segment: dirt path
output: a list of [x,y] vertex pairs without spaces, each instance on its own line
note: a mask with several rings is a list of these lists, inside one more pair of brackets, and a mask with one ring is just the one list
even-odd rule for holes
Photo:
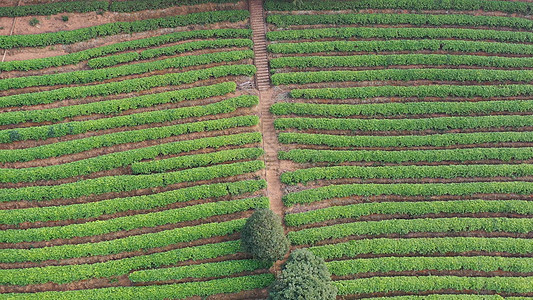
[[[13,21],[12,22],[10,31],[9,36],[13,35],[14,30],[16,21],[16,17],[13,17]],[[1,62],[4,62],[8,49],[4,49],[4,51]],[[16,7],[20,5],[20,0],[18,0]]]
[[281,184],[279,176],[280,162],[277,157],[279,145],[274,127],[274,118],[269,109],[274,102],[273,95],[273,91],[270,84],[266,43],[266,27],[262,0],[249,0],[249,6],[251,15],[250,19],[253,32],[254,51],[255,55],[254,63],[257,68],[256,82],[256,86],[259,91],[260,102],[259,107],[259,111],[261,123],[261,129],[263,136],[263,147],[265,151],[264,159],[266,164],[265,175],[267,182],[267,194],[270,200],[271,209],[282,217],[284,213],[284,206],[282,202],[282,195]]

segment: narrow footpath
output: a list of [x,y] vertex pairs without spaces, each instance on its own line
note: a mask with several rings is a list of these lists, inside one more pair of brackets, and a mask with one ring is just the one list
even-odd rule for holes
[[264,157],[266,165],[265,174],[265,178],[267,182],[267,195],[270,200],[270,207],[278,215],[283,216],[284,208],[282,201],[282,195],[281,184],[279,175],[280,166],[280,162],[277,156],[279,146],[274,125],[274,116],[269,112],[270,107],[274,102],[273,95],[273,91],[270,84],[270,79],[267,54],[266,31],[266,26],[262,0],[249,0],[250,20],[253,36],[254,63],[257,69],[256,80],[256,86],[259,91],[260,102],[259,107],[259,113],[263,138],[263,147],[265,151]]
[[[14,30],[16,22],[16,17],[13,17],[13,19],[9,36],[13,35]],[[8,49],[4,49],[4,51],[1,62],[4,62],[7,54]],[[18,0],[16,7],[20,6],[20,4],[21,0]]]

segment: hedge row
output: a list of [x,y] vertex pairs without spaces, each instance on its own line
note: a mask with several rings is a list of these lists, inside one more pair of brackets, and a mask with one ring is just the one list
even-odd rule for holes
[[510,213],[528,216],[533,214],[533,204],[531,201],[515,200],[461,200],[450,201],[390,202],[364,203],[341,206],[333,206],[325,208],[313,210],[307,212],[286,214],[284,219],[287,225],[292,227],[308,224],[317,223],[329,220],[342,219],[357,219],[361,217],[376,214],[397,214],[409,216],[421,216],[427,214],[437,214],[444,213],[448,214],[501,213]]
[[293,15],[269,15],[266,21],[279,27],[287,27],[297,25],[313,25],[322,24],[345,25],[373,25],[377,24],[386,25],[392,25],[407,24],[419,26],[436,26],[455,25],[463,27],[503,27],[517,29],[524,29],[529,30],[533,29],[533,21],[525,18],[515,17],[479,16],[460,14],[416,14],[408,13],[394,14],[372,13],[350,13],[346,14],[315,14]]
[[226,150],[210,153],[193,155],[181,156],[166,159],[143,162],[137,162],[131,165],[131,168],[134,174],[142,174],[159,173],[171,170],[192,168],[197,167],[216,164],[233,161],[256,159],[264,154],[264,150],[261,148],[242,148],[240,149],[236,149]]
[[525,82],[525,83],[533,81],[533,70],[487,70],[465,69],[386,69],[382,70],[346,71],[330,71],[278,73],[271,76],[272,85],[307,84],[311,83],[332,82],[363,81],[414,81],[419,80],[442,81],[456,81],[463,82],[467,81],[484,82],[502,81]]
[[57,239],[70,239],[76,237],[84,237],[101,235],[115,232],[132,230],[134,229],[155,227],[170,224],[174,224],[189,221],[204,219],[209,217],[230,214],[260,208],[269,208],[269,200],[265,197],[258,198],[251,198],[229,201],[221,201],[182,207],[183,208],[172,209],[156,212],[120,217],[77,224],[73,224],[62,226],[57,226],[23,229],[9,229],[0,231],[0,243],[7,243],[47,241]]
[[275,280],[274,275],[267,273],[268,274],[253,275],[227,278],[198,282],[192,282],[163,285],[116,287],[93,289],[86,289],[70,291],[53,291],[34,293],[2,294],[11,299],[22,299],[26,300],[33,299],[43,300],[72,299],[107,299],[111,300],[142,299],[183,299],[191,297],[200,296],[206,297],[211,295],[227,293],[237,293],[242,291],[266,288]]
[[128,52],[120,54],[95,58],[88,61],[87,63],[89,67],[94,69],[99,68],[108,67],[123,63],[140,60],[153,58],[161,56],[166,56],[203,49],[211,49],[235,47],[243,47],[252,48],[253,44],[252,40],[248,39],[220,39],[216,40],[206,40],[189,42],[171,46],[149,49],[139,52]]
[[119,22],[111,23],[73,30],[39,34],[23,35],[0,36],[0,44],[2,49],[8,49],[22,47],[40,47],[58,44],[71,44],[100,37],[154,30],[162,28],[173,28],[190,25],[202,25],[220,22],[237,22],[246,20],[249,16],[249,12],[244,10],[231,10],[229,11],[215,11],[195,13],[152,19],[141,20],[129,22]]
[[[228,146],[239,146],[261,142],[261,134],[257,132],[204,138],[165,143],[148,147],[136,149],[132,149],[120,152],[105,154],[64,164],[25,168],[20,169],[14,168],[3,168],[0,177],[0,182],[33,182],[39,180],[55,180],[63,178],[69,178],[131,165],[144,159],[153,159],[160,155],[179,154],[194,151],[201,149],[213,148],[215,149]],[[203,156],[188,155],[184,157],[195,159],[197,167],[204,163],[210,163],[210,161],[200,160]]]
[[533,85],[485,85],[481,86],[471,85],[420,85],[418,86],[380,86],[362,87],[340,88],[302,89],[292,89],[290,93],[291,97],[296,98],[315,99],[313,98],[332,99],[346,99],[359,98],[363,99],[377,97],[414,97],[418,98],[435,97],[439,98],[456,97],[468,98],[479,97],[483,98],[500,97],[527,96],[533,95]]
[[418,166],[414,165],[406,166],[380,166],[376,167],[358,166],[345,166],[317,167],[298,170],[284,173],[280,176],[281,182],[290,185],[295,185],[301,183],[306,184],[312,181],[342,179],[391,179],[391,180],[408,178],[415,179],[431,178],[438,179],[471,178],[512,177],[524,177],[533,175],[533,164],[501,164],[491,165],[483,164],[481,165],[450,165],[428,166]]
[[102,255],[107,255],[140,250],[146,250],[181,243],[212,237],[232,234],[241,230],[246,220],[244,219],[230,220],[232,221],[208,223],[194,226],[183,227],[151,233],[137,235],[111,240],[92,243],[78,244],[70,244],[40,248],[22,249],[0,249],[0,261],[5,263],[24,262],[28,261],[35,262],[50,260],[55,260]]
[[244,260],[233,260],[195,265],[191,265],[179,267],[159,269],[155,269],[136,271],[128,275],[128,278],[133,282],[148,282],[172,280],[177,280],[187,278],[203,278],[227,276],[237,273],[248,271],[252,271],[260,269],[270,268],[270,264],[257,260],[248,259]]
[[349,136],[318,134],[292,133],[283,132],[279,134],[279,139],[280,143],[285,144],[317,145],[325,145],[331,147],[409,147],[424,146],[441,147],[463,145],[470,145],[490,143],[533,142],[533,132],[524,131],[522,132],[487,132],[465,133],[453,133],[426,135],[388,136]]
[[148,10],[163,9],[169,7],[176,6],[193,5],[207,3],[235,3],[240,1],[238,0],[132,0],[130,1],[118,1],[112,2],[109,6],[109,11],[124,12],[128,12],[144,10]]
[[529,58],[518,58],[491,56],[457,55],[425,54],[402,54],[398,55],[392,54],[390,55],[368,55],[346,56],[328,56],[284,57],[274,58],[270,60],[270,67],[274,69],[281,68],[300,68],[298,69],[311,68],[354,67],[373,67],[382,66],[386,67],[400,65],[404,66],[415,65],[444,66],[475,66],[505,68],[529,68],[533,67],[533,59]]
[[316,40],[328,38],[351,39],[370,39],[374,38],[385,39],[399,39],[403,38],[410,39],[454,39],[478,41],[484,40],[502,42],[511,42],[518,43],[525,42],[529,43],[533,42],[533,33],[529,32],[519,32],[496,30],[470,29],[458,28],[383,28],[361,27],[342,27],[338,28],[325,28],[294,30],[271,31],[267,33],[267,39],[272,41],[289,40]]
[[183,182],[193,182],[201,180],[208,180],[239,175],[258,171],[264,167],[264,161],[255,160],[251,161],[197,168],[167,173],[161,173],[149,175],[123,175],[100,177],[93,179],[82,180],[75,182],[51,186],[34,186],[19,188],[0,189],[0,202],[19,201],[39,201],[68,198],[75,198],[83,196],[88,196],[114,192],[123,192],[148,188],[162,187]]
[[469,270],[485,272],[494,272],[499,271],[529,273],[533,271],[533,258],[516,258],[502,257],[477,256],[473,257],[388,257],[337,261],[327,262],[328,270],[334,275],[339,276],[344,276],[354,274],[372,272],[392,272],[430,270],[444,271],[455,270]]
[[15,141],[28,140],[45,140],[51,138],[84,133],[91,131],[97,131],[118,128],[126,128],[146,124],[170,122],[183,119],[194,118],[206,116],[215,116],[221,114],[236,112],[240,108],[247,108],[252,107],[258,104],[258,97],[249,95],[240,96],[201,106],[194,106],[137,113],[114,117],[82,121],[67,122],[50,125],[0,130],[0,143],[10,143]]
[[45,140],[49,138],[80,134],[85,132],[130,127],[147,124],[156,123],[161,123],[196,117],[200,117],[234,112],[240,108],[247,108],[252,107],[258,104],[258,96],[242,95],[240,96],[201,106],[191,106],[179,108],[136,113],[127,115],[83,121],[77,121],[67,122],[50,125],[0,130],[0,143],[10,143],[15,141],[28,140]]
[[282,118],[276,119],[274,124],[276,129],[281,130],[293,129],[304,130],[310,129],[327,130],[373,131],[412,131],[435,130],[444,131],[454,129],[462,129],[501,128],[519,128],[533,125],[533,116],[507,115],[502,115],[498,116],[456,117],[421,118],[419,119],[341,119],[316,118]]
[[283,197],[283,200],[286,205],[291,206],[297,203],[303,204],[316,202],[328,199],[358,196],[395,195],[408,196],[433,196],[446,195],[469,196],[480,194],[514,194],[525,195],[533,193],[533,183],[518,181],[513,182],[483,182],[461,183],[442,183],[420,184],[356,184],[334,185],[305,190],[288,194]]
[[255,66],[251,65],[227,65],[198,70],[194,70],[180,73],[172,73],[147,77],[123,80],[123,81],[94,85],[62,88],[48,91],[29,93],[0,97],[0,107],[21,106],[28,105],[45,104],[68,99],[76,99],[88,97],[106,96],[124,93],[138,92],[158,87],[173,85],[177,86],[211,78],[217,78],[227,76],[252,76],[256,70]]
[[276,115],[291,115],[289,114],[334,117],[371,116],[396,116],[437,114],[458,115],[487,114],[505,112],[533,112],[533,100],[502,100],[504,101],[450,102],[432,102],[398,103],[392,102],[386,103],[356,104],[322,104],[308,103],[286,102],[277,102],[271,106],[270,111]]
[[78,1],[60,2],[31,5],[14,6],[0,7],[0,17],[18,17],[32,15],[50,15],[67,12],[72,12],[83,13],[103,10],[107,10],[109,5],[107,1]]
[[147,38],[121,42],[105,46],[98,47],[58,56],[17,61],[0,62],[0,71],[9,71],[18,70],[22,71],[35,70],[51,67],[55,67],[72,64],[76,64],[82,61],[97,57],[124,51],[157,46],[168,43],[176,42],[191,39],[210,39],[214,38],[218,39],[233,38],[249,38],[251,35],[251,30],[247,29],[215,29],[213,30],[199,30],[175,32],[171,33]]
[[0,284],[7,285],[18,285],[22,286],[32,284],[51,282],[62,284],[85,279],[108,277],[127,274],[133,270],[148,268],[155,268],[191,260],[199,260],[215,258],[240,252],[240,241],[231,241],[177,249],[168,251],[125,258],[90,264],[81,264],[39,267],[7,269],[0,270]]
[[60,13],[71,12],[83,13],[95,11],[104,11],[129,12],[152,9],[161,9],[177,5],[191,5],[205,3],[230,3],[237,2],[237,0],[150,0],[137,0],[113,2],[91,0],[89,1],[78,1],[56,2],[31,5],[16,6],[0,7],[0,17],[18,17],[32,15],[51,15]]
[[172,103],[177,103],[189,100],[203,99],[216,96],[220,96],[235,92],[236,86],[236,82],[225,82],[217,84],[186,89],[151,94],[135,97],[101,101],[76,105],[62,106],[57,108],[53,108],[37,110],[27,110],[4,112],[0,114],[0,125],[7,125],[28,122],[40,123],[47,121],[57,122],[70,118],[94,114],[111,115],[134,109],[154,106],[159,104]]
[[11,78],[0,80],[0,90],[7,90],[38,86],[70,85],[75,84],[81,84],[104,81],[125,76],[143,74],[155,71],[162,70],[177,69],[195,66],[207,65],[215,63],[240,61],[240,60],[253,58],[253,50],[246,50],[244,51],[237,51],[219,52],[196,55],[190,55],[149,62],[119,66],[117,67],[94,70],[88,70],[33,76]]
[[57,206],[37,207],[20,209],[4,210],[0,211],[0,219],[2,224],[13,224],[54,221],[86,219],[95,218],[116,213],[130,211],[164,207],[170,204],[195,200],[224,197],[227,196],[237,196],[243,194],[253,193],[265,188],[267,183],[263,180],[244,180],[236,182],[227,182],[212,184],[195,186],[158,193],[154,194],[121,198],[116,198],[94,202]]
[[503,252],[520,255],[533,253],[533,239],[509,238],[458,237],[444,237],[442,238],[385,238],[352,240],[347,242],[327,245],[310,247],[309,250],[326,260],[355,257],[362,254],[383,255],[430,255],[450,253],[487,252],[497,254]]
[[356,162],[375,162],[398,163],[431,162],[437,162],[458,161],[462,162],[471,161],[496,160],[508,162],[518,160],[528,160],[533,158],[533,147],[524,147],[522,148],[477,148],[455,149],[433,150],[415,150],[393,151],[371,150],[356,150],[352,151],[328,150],[293,149],[289,151],[280,151],[278,154],[279,159],[290,160],[300,163],[311,163],[324,162],[333,163]]
[[394,52],[407,51],[411,52],[430,51],[442,51],[472,53],[483,52],[491,54],[504,54],[527,55],[533,54],[533,45],[529,44],[516,44],[493,42],[487,42],[456,40],[428,40],[396,40],[374,41],[333,41],[311,42],[287,43],[281,43],[269,44],[267,48],[269,52],[285,54],[297,54],[331,52],[380,52],[385,51]]
[[144,129],[119,132],[66,141],[43,145],[31,148],[17,149],[10,149],[0,150],[0,162],[29,161],[42,158],[54,157],[81,152],[93,149],[128,143],[159,139],[173,136],[198,132],[214,131],[240,127],[247,127],[256,125],[258,122],[258,116],[239,116],[230,118],[204,121],[200,122],[180,124],[169,126],[148,128]]
[[510,13],[519,13],[529,15],[533,10],[533,3],[515,1],[477,0],[448,0],[444,1],[424,0],[403,0],[393,1],[371,0],[350,0],[346,1],[324,0],[313,0],[302,2],[294,2],[275,0],[266,0],[264,9],[274,11],[311,10],[348,10],[371,9],[395,9],[420,10],[441,10],[464,11],[475,11],[479,10],[492,11],[498,11]]
[[533,277],[469,277],[447,276],[397,276],[395,277],[377,277],[340,281],[335,281],[334,284],[337,287],[339,295],[391,292],[415,292],[445,290],[451,290],[462,291],[466,290],[517,293],[529,293],[533,292]]
[[490,232],[521,233],[528,233],[533,231],[533,219],[519,218],[429,218],[427,219],[397,219],[377,221],[365,221],[350,223],[346,223],[334,225],[289,232],[288,237],[293,245],[297,245],[314,244],[320,241],[335,239],[351,236],[366,235],[373,236],[387,234],[398,234],[402,235],[410,233],[442,233],[475,231]]

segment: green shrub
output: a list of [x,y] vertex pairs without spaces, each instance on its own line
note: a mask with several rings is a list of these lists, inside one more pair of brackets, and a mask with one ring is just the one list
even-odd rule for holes
[[40,23],[38,19],[34,17],[35,18],[33,18],[29,21],[29,25],[31,26],[35,26],[39,24]]
[[242,244],[243,250],[253,255],[254,258],[271,262],[282,259],[289,249],[289,242],[286,236],[285,236],[280,217],[269,209],[259,209],[247,220],[241,234]]
[[97,57],[124,51],[161,45],[169,43],[191,39],[228,38],[249,38],[251,35],[251,29],[215,29],[213,30],[206,30],[184,31],[177,32],[141,39],[116,43],[100,47],[93,48],[58,56],[25,60],[2,62],[0,64],[0,71],[23,70],[21,71],[36,70],[55,66],[59,66],[71,64],[76,64],[82,61]]
[[301,299],[312,300],[332,300],[336,299],[337,289],[331,282],[331,276],[323,259],[314,255],[313,253],[305,249],[301,249],[293,252],[284,266],[283,271],[280,277],[276,279],[271,288],[269,299],[274,300],[297,300]]
[[63,22],[67,22],[69,19],[69,17],[67,15],[63,15],[61,18]]

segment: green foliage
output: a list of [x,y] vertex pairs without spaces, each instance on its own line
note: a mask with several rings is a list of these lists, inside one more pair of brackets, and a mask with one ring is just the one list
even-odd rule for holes
[[[0,71],[6,71],[19,70],[23,71],[34,70],[57,66],[72,64],[76,64],[82,61],[119,52],[162,45],[168,43],[176,42],[191,39],[202,39],[217,38],[221,39],[230,38],[249,38],[251,35],[251,30],[247,29],[216,29],[212,30],[202,30],[182,31],[141,39],[116,43],[110,45],[93,48],[58,56],[18,61],[0,62]],[[136,58],[138,54],[134,54]]]
[[50,282],[60,283],[67,283],[79,280],[124,275],[136,269],[155,268],[174,264],[185,261],[209,259],[238,253],[241,246],[239,241],[230,241],[226,242],[209,244],[198,246],[181,248],[168,251],[125,258],[90,264],[81,264],[37,267],[13,269],[4,269],[0,270],[0,283],[6,285],[18,285],[20,286]]
[[226,196],[236,196],[249,193],[253,193],[266,187],[266,182],[263,180],[243,180],[245,181],[227,182],[195,186],[147,195],[118,198],[86,203],[57,206],[36,207],[19,209],[5,210],[0,211],[0,219],[2,224],[10,224],[14,225],[25,222],[39,222],[96,218],[114,213],[147,209],[160,208],[170,204],[197,200],[214,198]]
[[510,177],[512,178],[529,176],[533,175],[533,164],[497,164],[493,165],[481,164],[475,164],[473,165],[454,165],[420,166],[415,165],[403,166],[380,166],[376,167],[354,166],[315,167],[286,172],[281,175],[281,182],[290,185],[295,185],[301,183],[306,184],[312,181],[323,180],[345,179],[349,178],[366,179],[384,178],[393,180],[407,178],[419,179],[426,178],[446,179],[457,178],[470,178]]
[[94,114],[111,115],[134,109],[154,106],[159,104],[172,103],[178,103],[184,101],[208,98],[209,97],[226,95],[236,90],[236,82],[225,82],[217,84],[159,93],[148,94],[143,96],[100,101],[83,104],[64,106],[56,108],[33,110],[25,110],[5,112],[0,114],[0,125],[6,125],[30,122],[41,123],[47,121],[52,121],[57,122],[69,118]]
[[[249,95],[240,96],[201,106],[194,106],[145,112],[107,118],[102,118],[93,120],[66,122],[52,125],[48,125],[13,129],[18,133],[17,140],[45,140],[49,138],[79,134],[91,131],[96,131],[117,128],[124,128],[147,124],[169,122],[183,119],[228,113],[234,112],[240,108],[252,107],[258,104],[258,97]],[[15,141],[11,133],[11,129],[0,130],[0,143],[7,143]]]
[[184,56],[155,61],[121,66],[96,70],[88,70],[33,76],[11,78],[0,80],[0,90],[6,90],[37,86],[49,86],[60,85],[81,84],[112,79],[124,76],[144,74],[149,72],[172,69],[175,70],[188,67],[195,66],[207,65],[215,63],[239,61],[245,59],[253,58],[253,51],[247,50],[245,51],[233,51]]
[[29,21],[29,25],[31,26],[35,26],[39,24],[41,22],[36,18],[35,17],[33,18]]
[[248,218],[242,230],[241,235],[243,250],[251,254],[254,258],[271,263],[276,261],[282,259],[289,249],[289,242],[284,232],[281,222],[281,218],[269,209],[260,209],[255,211],[253,215]]
[[398,40],[372,41],[329,41],[309,42],[287,43],[277,43],[269,44],[267,48],[269,52],[285,54],[304,53],[337,52],[357,52],[406,51],[410,52],[427,51],[437,51],[460,52],[470,53],[483,52],[493,54],[506,54],[529,55],[533,54],[533,45],[529,44],[517,44],[482,41],[446,40],[425,39],[421,40]]
[[324,261],[324,260],[305,249],[301,249],[292,252],[287,261],[283,266],[281,275],[276,279],[271,287],[268,299],[275,300],[297,300],[301,299],[316,300],[336,300],[337,288],[331,282],[331,275]]
[[268,198],[264,197],[226,201],[222,201],[188,206],[181,208],[164,210],[164,211],[133,215],[109,219],[76,224],[25,229],[21,230],[17,229],[8,229],[0,232],[0,242],[7,243],[46,241],[57,239],[68,239],[76,237],[82,237],[100,235],[121,231],[126,231],[141,228],[148,228],[177,223],[202,219],[210,217],[245,211],[252,209],[264,208],[269,206]]
[[523,96],[533,95],[533,85],[518,85],[513,85],[437,85],[403,86],[392,86],[388,85],[384,86],[336,88],[302,89],[292,89],[290,93],[291,97],[295,98],[316,99],[314,98],[329,99],[348,99],[357,98],[364,99],[376,97],[414,97],[419,99],[429,97],[445,98],[448,97],[462,97],[466,98],[479,97],[483,98],[500,97]]
[[392,163],[415,162],[438,162],[455,161],[464,162],[471,161],[494,160],[504,161],[508,162],[514,160],[525,160],[533,158],[533,148],[529,147],[521,148],[476,148],[454,149],[432,150],[405,150],[401,151],[387,150],[356,150],[352,151],[330,150],[294,149],[288,151],[280,151],[278,154],[279,159],[291,160],[300,163],[311,163],[324,162],[333,163],[356,162],[387,162]]
[[454,214],[497,213],[508,213],[517,214],[525,216],[533,214],[533,205],[531,201],[517,200],[448,200],[444,201],[427,201],[405,202],[386,202],[364,203],[348,205],[334,206],[298,213],[285,214],[285,221],[288,226],[299,226],[321,222],[329,220],[344,219],[356,219],[374,214],[394,215],[398,214],[408,216],[422,216],[426,214],[441,214],[439,213]]
[[489,232],[524,233],[530,233],[533,229],[533,219],[521,218],[428,218],[424,219],[397,219],[377,221],[365,221],[350,223],[345,223],[328,226],[319,227],[289,232],[288,237],[293,245],[299,245],[314,244],[320,241],[360,235],[368,235],[373,236],[387,234],[397,234],[402,235],[410,233],[424,233],[428,232],[437,233],[468,232],[476,231]]
[[251,161],[189,169],[167,173],[160,173],[148,175],[122,175],[101,177],[57,185],[47,186],[33,186],[18,188],[0,189],[0,202],[18,201],[22,200],[31,201],[41,201],[64,198],[74,198],[85,196],[95,195],[113,192],[122,192],[155,187],[162,187],[173,184],[184,182],[192,182],[239,175],[254,172],[264,168],[264,161],[255,160]]
[[392,272],[428,270],[446,271],[455,270],[469,270],[487,272],[505,271],[508,272],[529,273],[533,271],[533,258],[499,257],[485,256],[463,257],[458,257],[385,257],[375,258],[334,261],[326,263],[331,273],[337,276],[343,276],[362,273],[373,272]]
[[[226,146],[239,146],[252,143],[257,143],[261,141],[261,134],[257,132],[253,133],[247,133],[180,141],[162,144],[136,149],[132,149],[120,152],[106,154],[63,164],[19,169],[15,168],[4,168],[0,178],[0,182],[31,182],[39,180],[54,180],[65,178],[74,177],[131,165],[136,165],[135,169],[144,168],[142,164],[138,167],[135,163],[144,159],[152,159],[160,155],[178,154],[202,149],[213,148],[215,149]],[[212,164],[215,160],[205,159],[211,157],[205,155],[193,156],[189,155],[177,160],[192,159],[194,162],[184,163],[189,166],[195,165],[202,166]],[[221,161],[232,157],[224,155],[218,158]],[[179,169],[179,163],[169,169]],[[210,156],[218,156],[216,153]],[[249,157],[254,157],[251,153]]]
[[331,185],[287,194],[283,198],[284,203],[289,206],[299,203],[310,203],[333,198],[340,198],[356,196],[390,195],[413,196],[465,195],[488,194],[494,193],[501,194],[516,194],[525,195],[533,193],[533,185],[529,182],[517,182],[478,182],[456,183],[407,184],[357,184]]
[[67,22],[69,19],[70,18],[66,15],[63,15],[61,18],[61,19],[63,22]]
[[415,102],[399,103],[393,102],[365,104],[321,104],[289,102],[277,102],[271,106],[270,111],[276,115],[303,115],[331,117],[374,116],[390,116],[423,115],[437,114],[456,115],[487,114],[498,112],[533,112],[533,101],[527,100],[502,100],[504,101],[448,102]]
[[133,0],[129,1],[113,1],[109,7],[109,11],[124,12],[128,12],[144,10],[148,10],[163,9],[169,7],[176,6],[193,5],[205,3],[234,3],[239,1],[237,0]]
[[249,12],[244,10],[232,10],[228,11],[215,11],[195,13],[152,19],[141,20],[129,22],[120,22],[110,23],[68,31],[63,31],[48,33],[25,35],[0,36],[0,44],[3,49],[8,49],[22,47],[38,47],[59,44],[71,44],[96,38],[113,35],[139,32],[153,30],[161,28],[172,28],[196,24],[210,24],[220,22],[236,22],[246,20],[249,16]]
[[385,255],[434,255],[448,253],[461,253],[474,251],[493,252],[503,252],[522,255],[533,252],[533,240],[525,238],[517,238],[451,237],[445,237],[443,238],[388,238],[366,239],[352,240],[347,242],[310,247],[310,251],[326,260],[355,257],[362,254]]
[[459,25],[463,27],[504,27],[516,29],[533,29],[533,21],[525,18],[515,17],[482,16],[478,16],[463,14],[414,14],[408,13],[396,14],[368,13],[349,13],[345,14],[339,13],[334,14],[308,14],[296,15],[272,14],[267,17],[266,21],[279,27],[287,27],[297,25],[314,25],[318,24],[349,25],[354,24],[366,26],[378,24],[385,25],[392,25],[407,24],[419,26],[432,26]]
[[[181,156],[166,159],[143,162],[137,162],[131,165],[132,170],[134,174],[139,174],[160,173],[165,171],[203,166],[227,162],[252,159],[256,159],[265,153],[262,148],[242,148],[240,149],[234,149],[202,154]],[[228,136],[224,136],[225,139]]]
[[465,55],[420,54],[391,54],[389,55],[365,55],[343,56],[295,56],[274,58],[270,60],[270,67],[274,69],[281,68],[297,68],[301,69],[310,68],[354,67],[371,67],[382,66],[386,67],[400,65],[456,66],[474,66],[504,68],[529,68],[533,67],[533,58],[487,56]]
[[93,243],[69,244],[41,248],[23,249],[0,249],[0,262],[21,262],[30,261],[34,262],[101,255],[107,255],[119,253],[163,247],[174,244],[189,242],[200,239],[218,236],[223,236],[235,233],[240,231],[245,223],[245,219],[239,219],[218,223],[207,223],[195,226],[183,227],[151,233],[129,236],[128,237]]
[[91,0],[89,1],[79,1],[57,2],[47,3],[43,4],[29,5],[14,6],[0,7],[0,17],[17,17],[35,15],[51,15],[64,12],[77,12],[81,13],[95,11],[103,9],[107,9],[108,3],[107,1],[97,1]]
[[392,1],[370,0],[350,0],[346,1],[324,0],[309,0],[298,3],[276,0],[266,0],[264,9],[273,11],[310,10],[348,10],[371,9],[395,9],[420,10],[440,10],[473,11],[479,10],[492,11],[500,11],[508,13],[513,13],[530,14],[533,10],[533,3],[513,1],[507,1],[465,0],[448,0],[444,1],[424,0],[404,0]]
[[71,291],[53,291],[34,293],[4,294],[11,299],[22,299],[27,300],[31,299],[46,300],[69,299],[98,299],[121,300],[132,299],[130,300],[143,299],[182,299],[197,296],[206,296],[225,293],[237,293],[243,291],[263,288],[271,284],[274,279],[273,274],[262,274],[255,275],[227,278],[198,282],[193,282],[164,285],[134,286],[124,287],[115,287],[95,289],[87,289]]
[[199,70],[195,70],[179,73],[171,73],[131,79],[126,80],[95,85],[82,86],[61,88],[48,91],[29,93],[0,97],[0,107],[20,106],[51,103],[68,99],[77,99],[94,96],[105,96],[124,93],[137,92],[163,86],[188,84],[196,81],[227,76],[252,76],[257,71],[254,65],[238,65],[232,65],[220,66]]
[[333,38],[348,39],[352,38],[363,39],[375,38],[388,39],[399,39],[403,38],[410,39],[454,39],[478,41],[483,40],[502,42],[512,42],[516,43],[533,41],[533,33],[527,32],[519,32],[495,30],[452,28],[380,28],[358,27],[338,27],[336,28],[328,28],[272,31],[267,33],[267,38],[272,41],[287,40],[297,40],[301,39],[310,40],[315,40],[329,38]]
[[462,82],[469,81],[484,82],[488,81],[491,82],[498,81],[529,82],[533,81],[533,71],[525,70],[484,70],[482,71],[474,69],[386,69],[384,70],[344,71],[293,72],[272,74],[271,78],[272,84],[277,85],[302,84],[325,82],[366,81],[411,81],[420,80],[443,81],[457,81]]
[[455,129],[464,129],[507,128],[507,129],[531,126],[533,123],[533,116],[507,115],[496,116],[449,117],[426,118],[390,119],[340,119],[318,118],[280,118],[275,120],[274,124],[276,129],[281,130],[293,129],[304,130],[312,129],[325,130],[342,130],[355,131],[421,131],[428,130],[445,131]]
[[[159,139],[167,137],[198,132],[213,131],[239,127],[247,127],[256,125],[259,121],[258,116],[240,116],[236,117],[173,125],[169,126],[148,128],[144,129],[118,132],[79,139],[42,145],[32,148],[0,150],[0,161],[4,162],[23,161],[30,161],[35,159],[60,156],[63,155],[77,153],[88,150],[115,145],[142,141]],[[6,175],[11,179],[12,173]],[[29,171],[29,175],[34,171]]]
[[148,282],[172,280],[177,280],[187,278],[202,278],[226,276],[245,271],[255,271],[253,270],[268,268],[270,264],[256,260],[230,260],[220,262],[191,265],[179,267],[159,269],[154,269],[138,271],[129,274],[128,277],[133,282]]
[[529,142],[533,141],[533,132],[527,131],[521,132],[487,132],[465,133],[453,133],[426,135],[386,136],[344,136],[338,135],[316,134],[294,133],[283,132],[279,134],[279,139],[280,143],[287,144],[319,145],[326,145],[332,147],[403,147],[426,146],[434,146],[438,147],[454,145],[464,145],[503,142]]
[[128,52],[120,54],[108,56],[100,57],[92,59],[87,62],[88,66],[92,69],[112,66],[123,63],[139,60],[154,58],[161,56],[165,56],[203,49],[211,49],[235,47],[243,47],[252,48],[253,44],[252,40],[248,39],[221,39],[217,40],[205,40],[189,42],[171,46],[149,49],[139,52]]
[[375,293],[401,291],[408,292],[451,290],[461,291],[466,290],[487,291],[513,293],[531,293],[533,290],[533,277],[467,277],[445,276],[398,276],[394,277],[376,277],[339,281],[333,282],[338,289],[339,295]]

